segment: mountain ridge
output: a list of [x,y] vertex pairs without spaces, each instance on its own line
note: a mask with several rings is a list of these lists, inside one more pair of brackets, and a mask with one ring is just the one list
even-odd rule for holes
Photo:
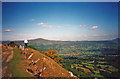
[[[41,38],[36,38],[34,39],[28,39],[28,41],[40,40],[43,41],[50,41],[63,42],[68,42],[66,41],[70,42],[70,40],[62,41],[64,40],[52,40]],[[111,41],[108,39],[106,40],[80,40],[83,41]],[[25,41],[23,40],[2,40],[5,41]],[[114,39],[110,39],[113,40],[120,40],[120,38],[112,38]],[[77,41],[81,41],[79,40],[74,40]],[[1,40],[0,42],[2,42]],[[72,42],[72,41],[71,40],[71,42]]]

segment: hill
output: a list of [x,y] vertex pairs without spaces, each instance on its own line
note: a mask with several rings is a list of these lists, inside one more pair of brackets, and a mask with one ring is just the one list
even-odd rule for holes
[[[55,50],[57,50],[59,55],[62,54],[77,54],[83,52],[88,52],[93,51],[97,52],[101,50],[101,51],[106,52],[105,48],[106,49],[112,51],[110,50],[114,51],[117,50],[118,46],[117,48],[116,42],[112,42],[116,40],[97,41],[60,41],[48,40],[40,38],[37,39],[35,39],[29,40],[28,46],[29,45],[33,45],[39,52],[41,48],[42,49],[45,49],[43,50],[48,51],[50,47],[51,48]],[[24,45],[23,41],[15,41],[16,44],[20,45]],[[1,43],[6,44],[10,41],[4,41]]]
[[39,51],[29,48],[22,49],[17,47],[17,46],[12,47],[10,46],[2,45],[2,65],[3,65],[2,69],[3,71],[2,76],[5,77],[67,77],[65,78],[70,77],[74,77],[76,76],[71,76],[70,72],[61,67],[60,65],[50,58],[49,57],[42,54]]
[[[58,51],[59,56],[63,59],[62,66],[64,68],[69,71],[72,71],[74,75],[81,78],[82,77],[95,77],[99,78],[104,77],[118,77],[119,75],[118,71],[120,68],[118,67],[120,67],[118,63],[119,61],[118,62],[120,54],[120,52],[119,54],[120,49],[118,49],[118,43],[114,41],[116,41],[116,39],[103,41],[61,41],[47,40],[39,38],[40,39],[35,39],[29,40],[28,46],[33,45],[33,47],[31,46],[32,48],[35,47],[34,49],[38,48],[36,49],[38,50],[34,50],[34,52],[49,51],[49,50],[51,47],[53,51],[54,50]],[[30,60],[30,62],[26,60],[27,64],[23,63],[26,65],[25,68],[29,68],[26,72],[31,71],[28,65],[32,60]],[[23,41],[15,41],[16,44],[24,46],[24,45]],[[42,57],[42,61],[44,64],[44,54],[49,52],[44,52],[40,58]],[[26,57],[30,56],[30,54],[32,54],[33,49],[29,49],[30,52],[29,53]],[[35,60],[40,60],[35,58],[40,57],[38,56],[39,54],[37,52],[35,57],[34,58]],[[40,68],[43,68],[47,65],[43,64],[45,65],[42,64],[42,67],[40,64]],[[3,44],[5,44],[9,43],[9,41],[3,41]],[[52,61],[50,60],[54,56],[49,55],[47,56],[52,57],[49,59],[52,63]],[[45,59],[47,63],[47,58],[45,58]],[[53,69],[53,75],[55,71]],[[22,59],[18,61],[25,60],[23,59]],[[21,56],[24,57],[24,55]],[[18,49],[17,51],[19,51]],[[49,64],[51,64],[50,62]],[[54,69],[56,69],[55,67]],[[47,76],[47,73],[46,74]]]
[[112,42],[119,43],[120,39],[120,38],[116,38],[116,39],[111,40]]

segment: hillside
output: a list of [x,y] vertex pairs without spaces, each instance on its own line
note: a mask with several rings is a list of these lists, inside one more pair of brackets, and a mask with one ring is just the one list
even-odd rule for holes
[[[65,78],[70,77],[74,77],[76,76],[71,76],[70,72],[66,70],[63,68],[53,60],[50,58],[42,54],[38,51],[34,50],[30,48],[27,48],[23,49],[19,48],[16,46],[14,47],[2,45],[2,67],[3,65],[2,69],[3,71],[2,76],[5,77],[36,77],[34,76],[39,77],[67,77]],[[34,55],[31,55],[32,53]],[[31,59],[30,57],[31,56]]]
[[[37,68],[41,70],[42,69],[44,70],[41,75],[41,77],[44,77],[44,73],[46,77],[51,76],[49,77],[53,77],[52,73],[54,76],[58,76],[58,78],[61,74],[59,73],[62,73],[62,76],[69,76],[68,73],[70,74],[72,72],[75,76],[80,77],[78,78],[87,77],[95,77],[99,78],[110,77],[118,77],[120,73],[119,72],[120,67],[118,61],[120,57],[120,52],[119,54],[120,49],[118,49],[118,45],[116,41],[116,39],[103,41],[59,41],[47,40],[39,38],[40,39],[37,39],[29,40],[28,46],[32,45],[36,49],[37,47],[37,50],[34,50],[29,48],[27,52],[28,52],[26,56],[20,53],[16,53],[15,57],[17,57],[14,60],[13,58],[13,63],[17,63],[16,60],[18,61],[22,61],[23,65],[22,66],[24,67],[23,71],[19,72],[17,72],[21,70],[16,71],[12,71],[19,73],[19,75],[14,74],[16,75],[15,76],[23,76],[23,73],[27,75],[27,76],[31,76],[33,74],[29,73],[31,72],[31,68],[34,69],[33,66],[29,66],[29,63],[33,61],[31,60],[38,61],[39,61],[37,65],[38,65]],[[55,60],[53,56],[47,54],[50,53],[50,47],[52,50],[56,50],[58,54],[63,60],[63,62],[59,64],[61,64],[63,68],[67,69],[65,70],[64,72],[64,69],[58,67],[61,67],[60,65],[53,61]],[[24,45],[23,41],[15,41],[16,44],[24,46]],[[35,53],[31,59],[29,60],[25,60],[33,53],[31,52]],[[20,52],[22,51],[17,48],[15,49],[12,50],[16,52]],[[7,44],[10,42],[8,41],[3,41],[3,44]],[[11,64],[9,67],[13,70],[14,65]],[[61,72],[56,74],[56,71],[58,71]],[[19,69],[21,68],[17,68],[17,64],[15,69]],[[63,72],[67,73],[63,75]],[[47,67],[49,70],[46,71]],[[22,58],[18,58],[19,57],[24,57]],[[26,74],[26,70],[27,68],[27,72]],[[11,73],[12,70],[10,70]],[[71,72],[67,72],[70,71],[72,71]],[[46,74],[49,73],[51,74]],[[44,55],[42,54],[46,54]],[[5,58],[4,56],[3,58]],[[50,56],[51,58],[49,58]],[[54,67],[54,71],[53,69]],[[58,70],[60,69],[60,71]],[[33,69],[32,71],[34,71]],[[9,50],[10,52],[10,49]],[[12,68],[11,67],[12,65]]]

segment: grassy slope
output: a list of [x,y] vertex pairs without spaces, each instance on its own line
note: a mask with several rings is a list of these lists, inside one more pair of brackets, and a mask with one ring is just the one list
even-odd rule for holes
[[45,68],[46,66],[46,68],[43,72],[42,77],[70,77],[70,75],[67,70],[66,70],[63,68],[53,60],[50,58],[42,54],[38,51],[31,49],[29,49],[27,56],[28,58],[29,56],[33,51],[34,53],[34,54],[31,59],[31,60],[35,60],[34,61],[38,59],[39,57],[40,61],[36,63],[38,64],[35,65],[37,65],[39,69],[43,68],[43,64]]
[[[35,60],[34,61],[38,59],[39,57],[40,61],[38,61],[36,65],[37,65],[39,69],[42,69],[44,64],[44,68],[45,66],[46,68],[43,72],[41,77],[70,77],[70,76],[69,72],[60,66],[60,65],[50,58],[49,57],[42,54],[40,52],[29,48],[27,55],[28,58],[30,54],[33,53],[34,53],[34,54],[31,59],[31,60]],[[27,72],[26,73],[26,68],[30,68],[28,64],[28,60],[29,62],[30,60],[25,59],[24,55],[22,55],[20,50],[17,48],[15,48],[13,49],[14,55],[12,59],[9,63],[7,63],[8,68],[7,68],[5,77],[8,77],[11,73],[12,75],[12,77],[31,77],[32,75]],[[4,53],[6,51],[9,53],[12,51],[4,50],[3,49]],[[32,68],[32,65],[31,67],[34,71],[34,65]]]
[[14,53],[13,59],[12,59],[8,65],[7,73],[9,74],[10,72],[12,75],[12,77],[30,77],[31,75],[27,73],[23,67],[21,67],[21,65],[25,65],[25,63],[21,63],[24,59],[23,57],[22,59],[22,54],[21,54],[19,49],[13,49]]

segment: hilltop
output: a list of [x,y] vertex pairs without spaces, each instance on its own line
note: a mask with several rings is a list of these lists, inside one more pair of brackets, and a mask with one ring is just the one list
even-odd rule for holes
[[63,68],[57,63],[52,59],[49,57],[45,55],[44,55],[38,51],[30,48],[22,48],[24,49],[19,48],[16,46],[12,47],[10,46],[2,45],[2,65],[3,65],[2,69],[3,71],[2,76],[5,77],[33,77],[38,76],[38,71],[39,73],[39,77],[64,77],[68,78],[71,77],[78,78],[74,76],[71,76],[71,72],[68,71]]

